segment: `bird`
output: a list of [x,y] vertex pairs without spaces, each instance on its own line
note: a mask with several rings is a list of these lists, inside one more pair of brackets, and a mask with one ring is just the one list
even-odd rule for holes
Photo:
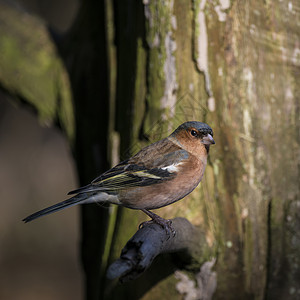
[[97,203],[108,203],[120,205],[131,209],[140,210],[149,216],[152,220],[147,222],[154,222],[162,226],[168,233],[172,232],[175,233],[171,225],[171,220],[167,220],[154,213],[151,210],[163,207],[171,204],[183,198],[192,192],[198,185],[203,177],[207,161],[210,145],[215,144],[211,127],[205,123],[197,121],[187,121],[179,126],[174,132],[167,137],[141,149],[137,154],[126,160],[121,162],[96,178],[89,184],[69,192],[68,195],[75,195],[68,199],[34,213],[22,220],[26,223],[38,218],[78,204]]

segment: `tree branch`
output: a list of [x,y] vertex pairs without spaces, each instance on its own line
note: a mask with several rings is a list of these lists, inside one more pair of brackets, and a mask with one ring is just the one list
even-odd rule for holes
[[120,258],[108,267],[107,277],[110,279],[114,279],[120,277],[120,281],[124,282],[136,279],[139,276],[148,268],[149,268],[156,256],[163,253],[176,253],[180,252],[180,258],[178,261],[186,267],[196,264],[199,267],[206,259],[208,253],[211,253],[211,250],[207,244],[204,233],[198,228],[192,225],[187,219],[181,218],[176,218],[172,220],[172,226],[176,231],[176,236],[169,236],[161,226],[155,223],[148,223],[137,231],[134,236],[130,239],[122,250]]

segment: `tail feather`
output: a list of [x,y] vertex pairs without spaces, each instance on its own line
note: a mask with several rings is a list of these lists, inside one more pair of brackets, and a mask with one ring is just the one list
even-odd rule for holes
[[89,191],[92,186],[93,185],[89,184],[88,185],[81,187],[77,189],[73,190],[69,192],[68,191],[68,195],[71,195],[80,193]]
[[22,220],[23,221],[26,223],[43,216],[46,215],[50,214],[68,207],[70,207],[78,204],[86,199],[87,198],[82,195],[78,195],[76,196],[56,204],[32,214]]

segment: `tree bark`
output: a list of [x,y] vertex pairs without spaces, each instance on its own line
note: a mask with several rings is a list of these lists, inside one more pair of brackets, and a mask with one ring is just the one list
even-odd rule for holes
[[[97,176],[108,169],[110,165],[108,154],[109,108],[109,81],[105,5],[105,1],[82,1],[76,20],[59,47],[67,67],[72,85],[76,124],[76,141],[74,151],[81,186],[86,185]],[[102,258],[104,254],[109,222],[109,213],[108,209],[96,204],[82,206],[81,211],[81,257],[85,275],[85,285],[86,299],[101,299],[102,290],[101,279],[103,275]]]
[[[142,8],[131,7],[129,2],[123,1],[120,10],[116,1],[116,47],[121,53],[117,60],[118,68],[135,70],[135,78],[118,71],[118,81],[129,89],[128,94],[133,98],[120,113],[126,112],[132,122],[131,133],[124,139],[121,131],[121,154],[132,151],[144,145],[143,140],[153,141],[167,135],[171,129],[188,119],[197,119],[209,123],[214,130],[217,144],[211,151],[205,178],[199,188],[189,197],[159,212],[163,217],[180,216],[186,217],[194,224],[200,224],[205,229],[207,241],[210,245],[218,245],[218,259],[216,265],[218,282],[214,298],[241,299],[284,298],[293,299],[299,289],[297,268],[299,257],[299,237],[296,233],[299,226],[297,221],[299,189],[298,180],[299,174],[295,162],[299,163],[299,157],[295,156],[299,149],[299,137],[296,133],[299,123],[296,116],[299,111],[299,89],[296,84],[296,75],[299,70],[299,39],[297,25],[291,24],[292,15],[300,15],[288,2],[279,4],[242,1],[213,3],[206,1],[179,1],[154,1],[144,2],[143,10],[145,27],[136,25],[141,17],[132,18]],[[130,236],[128,226],[138,223],[135,212],[124,211],[118,222],[111,251],[111,260],[117,257],[122,245]],[[176,287],[173,280],[162,280],[151,291],[145,290],[144,299],[150,298],[167,290],[172,297],[176,297]],[[126,61],[126,49],[137,55]],[[147,277],[139,279],[139,285],[146,286]],[[130,30],[124,29],[140,27],[141,33]],[[127,13],[119,17],[125,6]],[[289,170],[287,175],[283,175],[282,170]],[[125,41],[131,41],[129,49]],[[119,85],[117,90],[123,95]],[[129,235],[124,235],[126,227]],[[127,285],[122,291],[131,288]]]
[[[177,258],[181,258],[176,264],[180,269],[180,266],[186,266],[194,264],[200,258],[205,257],[204,253],[212,251],[210,250],[206,242],[204,232],[195,227],[184,218],[176,218],[172,220],[172,227],[174,230],[174,235],[169,233],[159,225],[153,222],[147,223],[140,228],[131,239],[130,239],[122,250],[120,258],[110,265],[107,272],[107,278],[112,279],[119,278],[121,282],[131,281],[139,277],[145,270],[149,268],[157,256],[164,253],[172,253],[177,252],[177,256]],[[178,255],[179,251],[182,255]]]

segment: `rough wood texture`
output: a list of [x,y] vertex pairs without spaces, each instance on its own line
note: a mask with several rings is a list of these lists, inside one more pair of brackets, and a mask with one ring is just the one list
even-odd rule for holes
[[[299,128],[299,121],[296,116],[299,112],[299,87],[296,83],[296,78],[299,73],[299,26],[291,21],[299,12],[291,2],[274,3],[266,2],[235,1],[227,12],[224,27],[215,23],[211,13],[208,18],[209,30],[214,46],[209,49],[212,54],[212,81],[214,94],[218,100],[216,107],[220,131],[217,133],[221,144],[219,155],[214,161],[215,167],[219,167],[217,181],[221,225],[220,231],[223,246],[219,256],[218,273],[224,274],[225,281],[220,279],[216,296],[221,298],[225,290],[228,294],[233,290],[240,293],[239,298],[252,297],[258,299],[266,297],[273,299],[292,299],[297,295],[292,291],[299,290],[299,274],[296,270],[299,259],[299,251],[300,243],[299,236],[292,234],[299,230],[296,208],[299,195],[299,170],[296,166],[299,162],[299,139],[296,133]],[[224,58],[214,54],[214,47],[221,49],[220,53]]]
[[[146,51],[147,61],[134,59],[132,64],[136,70],[145,68],[144,79],[140,78],[135,82],[125,76],[119,79],[125,86],[128,79],[134,90],[139,90],[141,82],[147,82],[145,105],[139,104],[139,111],[134,104],[144,100],[133,98],[129,110],[130,119],[141,123],[134,123],[132,132],[140,132],[139,136],[132,134],[130,140],[121,138],[121,145],[128,145],[122,149],[131,149],[142,144],[142,137],[146,137],[151,141],[157,139],[185,118],[194,118],[208,122],[214,129],[217,143],[216,149],[212,149],[204,181],[199,189],[190,197],[159,211],[165,217],[178,215],[187,217],[193,224],[199,224],[206,229],[206,238],[210,245],[218,245],[218,259],[215,267],[218,275],[217,289],[214,295],[215,299],[223,299],[225,294],[228,299],[295,298],[299,290],[299,275],[296,270],[299,263],[299,224],[296,219],[299,214],[299,171],[297,167],[299,163],[299,137],[296,133],[299,128],[299,88],[295,82],[299,71],[299,22],[292,22],[299,14],[298,6],[293,2],[283,1],[279,3],[244,1],[224,1],[214,2],[202,0],[190,2],[189,1],[144,1],[144,14],[145,30],[144,43],[135,43],[137,52]],[[176,299],[175,285],[173,280],[163,280],[143,297],[150,298],[166,290]],[[132,225],[134,212],[126,211],[119,221],[115,238],[124,242],[124,229],[128,224]],[[117,32],[118,40],[123,33],[120,27],[130,27],[132,19],[123,19]],[[121,245],[115,242],[110,259],[118,257],[114,249],[121,249]],[[131,40],[140,39],[132,32]],[[144,109],[144,118],[140,120],[141,109]],[[141,280],[139,284],[147,284]],[[119,59],[118,64],[124,63]]]
[[[205,254],[203,253],[210,253],[211,251],[206,243],[204,233],[195,227],[184,218],[176,218],[172,220],[172,227],[176,232],[175,236],[166,234],[168,233],[159,225],[155,223],[147,223],[135,233],[122,250],[120,258],[108,267],[107,275],[109,279],[114,279],[120,277],[120,281],[124,282],[135,279],[141,275],[144,271],[150,267],[154,259],[159,255],[165,253],[182,252],[182,257],[185,261],[184,265],[188,266],[194,263],[200,258],[203,260],[200,263],[204,260]],[[179,262],[183,265],[183,260]]]

